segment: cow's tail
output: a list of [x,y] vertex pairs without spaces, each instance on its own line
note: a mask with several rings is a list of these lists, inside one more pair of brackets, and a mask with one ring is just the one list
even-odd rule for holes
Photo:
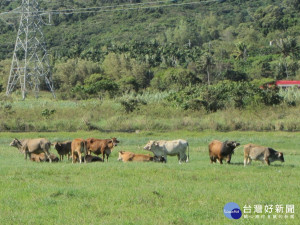
[[189,154],[189,145],[187,141],[188,154],[186,162],[189,162],[190,157]]

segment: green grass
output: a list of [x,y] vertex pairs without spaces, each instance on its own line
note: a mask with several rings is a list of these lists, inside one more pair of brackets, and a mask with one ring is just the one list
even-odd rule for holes
[[[300,133],[274,132],[197,132],[180,131],[164,133],[153,132],[125,133],[75,132],[43,133],[0,133],[0,224],[299,224],[300,191],[299,186],[300,171],[299,167],[300,153],[298,148]],[[120,140],[119,146],[115,148],[108,163],[76,164],[65,161],[57,163],[36,163],[24,160],[24,156],[16,149],[8,146],[13,137],[26,138],[46,137],[51,141],[71,139],[78,137],[86,138],[90,137],[107,138],[115,136]],[[251,166],[245,168],[242,163],[243,159],[242,147],[238,148],[232,159],[232,165],[209,164],[207,144],[214,139],[225,140],[236,140],[243,144],[251,142],[269,146],[284,152],[285,163],[275,162],[269,167],[258,162],[253,162]],[[141,148],[151,139],[164,139],[168,140],[182,138],[189,140],[190,147],[190,163],[179,165],[175,157],[168,157],[168,164],[152,163],[123,163],[117,161],[119,149],[142,153],[148,153]],[[264,205],[295,204],[295,219],[240,219],[235,221],[227,219],[223,213],[223,206],[229,202],[237,202],[239,206],[260,204]]]

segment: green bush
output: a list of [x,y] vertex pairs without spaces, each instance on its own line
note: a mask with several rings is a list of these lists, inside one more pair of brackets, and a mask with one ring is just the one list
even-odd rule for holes
[[223,81],[214,85],[210,85],[193,87],[188,87],[178,92],[172,93],[167,99],[171,102],[176,106],[182,107],[184,109],[188,109],[199,110],[203,108],[208,112],[215,112],[215,111],[233,107],[236,108],[246,108],[246,107],[260,104],[271,105],[276,105],[282,103],[282,98],[279,96],[278,89],[263,89],[263,90],[249,82],[239,82]]

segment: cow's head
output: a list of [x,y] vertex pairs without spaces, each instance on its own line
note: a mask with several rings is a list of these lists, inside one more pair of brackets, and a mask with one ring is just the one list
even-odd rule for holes
[[22,144],[16,137],[10,144],[10,146],[18,148],[21,153],[23,153]]
[[238,146],[241,144],[235,141],[226,141],[225,143],[226,147],[233,150]]
[[112,138],[111,139],[109,142],[110,143],[114,144],[112,145],[114,146],[118,146],[116,145],[120,142],[117,140],[118,139],[114,137]]
[[55,142],[50,145],[53,145],[55,149],[58,149],[63,145],[59,142]]
[[276,154],[279,161],[284,162],[284,157],[282,152],[277,152]]
[[155,141],[151,141],[153,140],[149,141],[146,145],[145,147],[144,145],[144,150],[146,150],[150,151],[156,146],[158,146],[158,143]]

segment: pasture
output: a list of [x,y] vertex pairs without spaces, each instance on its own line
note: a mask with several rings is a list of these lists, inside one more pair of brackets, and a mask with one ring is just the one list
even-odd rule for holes
[[[212,131],[196,132],[180,131],[164,133],[151,132],[129,133],[100,133],[95,131],[91,132],[16,133],[0,133],[0,224],[181,224],[299,224],[300,194],[300,152],[299,148],[300,132],[216,132]],[[91,137],[100,138],[117,137],[120,143],[113,151],[107,163],[73,164],[65,158],[63,162],[53,163],[37,163],[24,160],[24,156],[8,144],[15,138],[31,138],[44,137],[52,141]],[[243,145],[250,142],[268,146],[284,153],[285,163],[273,162],[269,167],[258,162],[252,162],[251,166],[243,167],[243,147],[238,147],[235,151],[230,165],[210,164],[208,154],[208,143],[214,139],[223,140],[236,140]],[[143,153],[149,153],[142,149],[148,140],[157,140],[161,139],[170,140],[180,138],[186,139],[190,145],[190,163],[179,165],[176,157],[168,157],[168,163],[123,163],[117,161],[118,151],[122,150]],[[252,214],[254,205],[273,205],[272,218],[267,218],[267,213],[262,213],[266,218],[254,218],[234,220],[227,219],[223,213],[223,206],[229,202],[235,202],[241,207],[242,213],[245,205],[252,206]],[[275,205],[294,205],[295,209],[294,218],[273,218],[273,215],[281,215],[274,212]],[[51,153],[58,154],[52,147]]]

